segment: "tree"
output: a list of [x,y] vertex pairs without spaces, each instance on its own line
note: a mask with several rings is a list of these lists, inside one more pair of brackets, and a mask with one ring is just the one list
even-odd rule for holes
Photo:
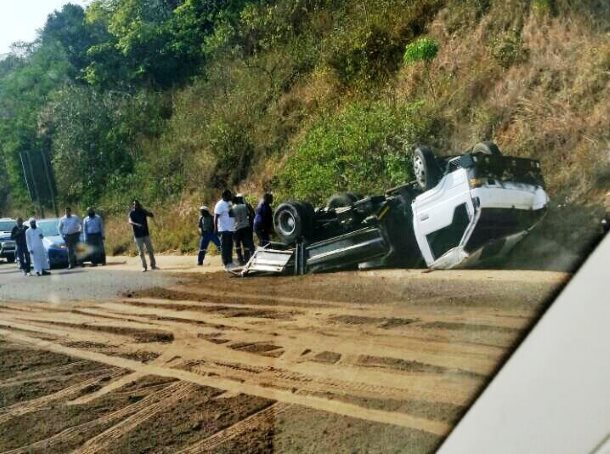
[[410,43],[406,46],[403,58],[403,62],[405,66],[421,62],[423,62],[424,66],[425,76],[430,90],[433,97],[436,98],[436,96],[430,73],[430,67],[431,63],[437,56],[439,49],[439,44],[434,39],[426,37],[422,37]]

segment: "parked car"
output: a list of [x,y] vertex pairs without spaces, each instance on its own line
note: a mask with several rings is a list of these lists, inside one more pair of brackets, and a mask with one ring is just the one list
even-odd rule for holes
[[[50,268],[67,267],[69,263],[67,249],[62,236],[58,232],[58,218],[50,218],[37,220],[37,228],[41,229],[44,237],[43,240],[43,245],[48,257]],[[29,220],[24,223],[29,226]]]
[[15,262],[15,253],[16,245],[15,241],[11,239],[11,232],[13,228],[16,224],[16,220],[9,218],[0,218],[0,258],[4,259],[9,263]]
[[337,194],[328,201],[325,207],[314,209],[310,203],[298,201],[282,203],[274,212],[274,227],[281,240],[288,246],[299,244],[305,247],[304,261],[307,269],[317,271],[349,267],[357,265],[361,268],[388,266],[416,266],[423,263],[431,268],[446,269],[467,266],[503,256],[544,217],[549,199],[545,190],[539,162],[535,160],[504,156],[493,142],[482,142],[460,155],[437,157],[430,148],[421,146],[414,151],[413,164],[416,181],[388,190],[385,195],[378,195],[362,198],[350,193]]

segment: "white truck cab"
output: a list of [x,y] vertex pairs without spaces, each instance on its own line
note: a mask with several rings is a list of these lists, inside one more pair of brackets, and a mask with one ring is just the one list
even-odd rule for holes
[[503,256],[543,218],[549,198],[545,191],[538,161],[527,159],[503,156],[499,154],[467,153],[457,157],[446,159],[444,173],[436,185],[416,197],[412,204],[413,228],[420,251],[428,267],[435,269],[446,269],[467,266],[490,257]]

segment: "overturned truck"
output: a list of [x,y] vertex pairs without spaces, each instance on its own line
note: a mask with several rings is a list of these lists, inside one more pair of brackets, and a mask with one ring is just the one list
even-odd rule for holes
[[351,193],[342,193],[331,197],[325,207],[315,209],[308,202],[292,201],[278,205],[274,215],[274,228],[282,243],[258,249],[248,264],[237,272],[242,275],[258,272],[293,272],[297,274],[349,268],[408,267],[426,266],[435,270],[469,266],[503,256],[543,218],[549,200],[546,192],[539,162],[531,159],[504,156],[493,142],[481,142],[461,155],[438,157],[426,146],[417,147],[413,154],[413,167],[416,181],[389,190],[383,195],[359,197]]

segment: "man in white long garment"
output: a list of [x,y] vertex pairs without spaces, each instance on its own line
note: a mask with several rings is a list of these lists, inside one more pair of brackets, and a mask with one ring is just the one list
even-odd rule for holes
[[29,222],[30,226],[28,230],[26,230],[26,240],[28,249],[30,253],[32,265],[37,276],[46,275],[51,274],[45,270],[49,268],[47,254],[43,244],[43,235],[42,230],[37,226],[35,218],[31,218]]

